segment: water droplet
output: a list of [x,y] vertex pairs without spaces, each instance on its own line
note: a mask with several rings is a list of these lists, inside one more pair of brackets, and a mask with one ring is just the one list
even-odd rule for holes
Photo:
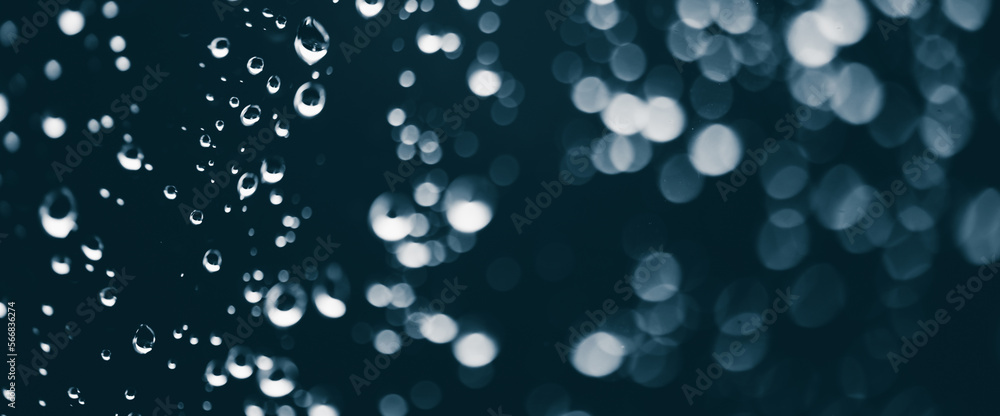
[[133,347],[136,352],[143,355],[149,353],[152,349],[155,342],[155,335],[152,329],[148,326],[144,324],[141,324],[134,335],[132,342]]
[[125,390],[125,398],[130,401],[134,399],[136,395],[136,393],[134,389],[129,389]]
[[250,59],[247,63],[247,69],[251,75],[257,75],[263,71],[264,61],[261,57],[255,56]]
[[118,160],[122,167],[131,171],[136,171],[142,168],[144,156],[141,149],[131,144],[124,144],[117,155]]
[[285,171],[285,164],[283,158],[276,156],[271,156],[262,161],[261,171],[261,175],[263,183],[277,183],[282,179]]
[[177,196],[177,188],[172,185],[168,185],[164,188],[163,192],[166,198],[170,200],[174,200]]
[[104,247],[103,243],[99,237],[95,236],[92,236],[86,240],[81,246],[82,251],[87,258],[93,261],[97,261],[101,259],[103,255],[103,251]]
[[265,301],[265,312],[270,321],[276,326],[281,327],[288,327],[297,323],[303,316],[308,299],[307,295],[300,285],[289,283],[278,283],[268,291]]
[[267,89],[270,94],[274,94],[277,93],[280,87],[280,78],[276,75],[272,75],[267,82]]
[[109,349],[105,349],[101,351],[101,358],[105,361],[109,361],[111,357],[111,352]]
[[215,126],[218,131],[222,131],[224,127],[224,121],[220,120],[217,120],[215,124]]
[[225,370],[225,366],[218,360],[213,360],[208,362],[205,372],[205,377],[207,381],[211,386],[218,387],[225,385],[228,381],[228,377]]
[[240,199],[242,200],[251,196],[254,194],[258,187],[259,182],[257,177],[254,173],[248,172],[242,175],[239,181],[238,192],[239,190]]
[[319,114],[322,110],[325,104],[325,88],[320,84],[311,82],[307,82],[298,88],[293,101],[296,112],[304,118],[312,118]]
[[212,54],[216,58],[222,58],[228,55],[229,51],[229,42],[227,38],[223,37],[219,37],[212,40],[208,46]]
[[117,290],[110,287],[106,287],[99,292],[99,297],[101,302],[104,306],[111,307],[115,305],[117,300]]
[[313,65],[326,55],[329,44],[329,36],[321,24],[311,17],[306,17],[299,27],[294,43],[295,51],[302,60],[309,65]]
[[260,120],[261,112],[261,108],[257,105],[249,105],[243,109],[241,113],[241,121],[244,126],[250,126],[255,124]]
[[199,225],[203,222],[204,218],[204,213],[200,210],[194,210],[190,213],[189,218],[191,223],[195,225]]
[[278,137],[287,138],[289,135],[289,131],[290,125],[288,121],[283,119],[280,119],[276,121],[274,129],[275,133]]
[[66,188],[62,188],[49,192],[45,197],[39,209],[39,215],[44,229],[52,237],[61,239],[66,237],[70,232],[76,229],[76,223],[77,213],[75,199],[70,191]]
[[52,257],[51,264],[52,268],[54,272],[60,275],[65,275],[69,273],[70,269],[70,264],[71,260],[66,256],[57,254]]
[[74,399],[78,399],[80,395],[80,390],[76,387],[70,387],[67,391],[69,398]]
[[172,369],[171,370],[176,368],[176,361],[172,359],[170,359],[167,361],[167,365],[168,369]]
[[205,254],[203,258],[203,264],[207,271],[211,273],[214,273],[219,271],[221,267],[222,257],[220,251],[215,249],[209,249]]
[[231,108],[237,108],[239,105],[239,98],[234,96],[230,98],[229,103],[229,104]]

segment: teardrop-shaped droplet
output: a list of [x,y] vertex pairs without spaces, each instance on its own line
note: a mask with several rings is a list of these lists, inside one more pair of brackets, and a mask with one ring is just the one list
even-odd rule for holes
[[329,47],[329,36],[322,25],[312,17],[306,17],[300,25],[294,43],[294,49],[300,58],[309,65],[313,65],[325,56]]
[[298,88],[293,101],[294,107],[297,113],[303,117],[308,119],[317,116],[323,109],[326,100],[325,88],[320,84],[311,82],[307,82]]
[[261,108],[257,105],[249,105],[243,109],[241,113],[241,121],[244,126],[250,126],[255,124],[260,120],[261,112]]
[[172,200],[176,198],[177,196],[177,188],[173,185],[167,185],[164,189],[164,194],[167,199]]
[[203,222],[204,218],[204,213],[200,210],[192,210],[189,216],[189,219],[191,223],[195,225],[199,225]]
[[208,46],[212,54],[216,58],[223,58],[228,55],[230,45],[228,39],[224,37],[219,37],[212,40]]
[[257,75],[263,71],[264,65],[264,61],[261,57],[255,56],[250,59],[247,63],[247,69],[251,75]]
[[125,143],[117,154],[118,160],[122,167],[131,171],[136,171],[142,168],[144,155],[139,148],[131,144]]
[[264,159],[261,168],[261,175],[263,183],[271,183],[271,184],[279,182],[283,177],[285,170],[285,164],[283,158],[276,156],[271,156]]
[[215,124],[215,126],[218,131],[222,131],[224,128],[225,123],[221,120],[217,120]]
[[81,250],[87,258],[93,261],[97,261],[101,259],[103,255],[104,244],[98,236],[90,236],[81,246]]
[[216,249],[209,249],[205,254],[203,258],[203,265],[208,272],[213,273],[217,272],[221,269],[222,257],[220,251]]
[[105,349],[101,351],[101,358],[105,361],[109,361],[111,357],[111,352],[109,349]]
[[39,209],[39,214],[43,228],[51,236],[59,239],[66,238],[67,235],[76,228],[77,211],[75,199],[71,192],[66,188],[62,188],[49,192],[45,197]]
[[151,351],[155,342],[155,335],[152,329],[148,326],[144,324],[141,324],[133,337],[132,344],[135,351],[140,354],[146,354]]
[[99,297],[101,302],[104,306],[111,307],[115,305],[117,300],[117,290],[110,287],[106,287],[99,292]]
[[280,87],[280,77],[276,75],[272,75],[267,82],[267,91],[271,94],[277,93]]
[[254,173],[248,172],[242,175],[239,181],[238,186],[239,195],[241,200],[242,200],[251,196],[254,194],[258,187],[259,182],[257,177]]

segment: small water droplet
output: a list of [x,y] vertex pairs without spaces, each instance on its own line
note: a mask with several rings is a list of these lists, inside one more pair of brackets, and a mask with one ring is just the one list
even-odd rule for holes
[[216,58],[223,58],[228,55],[229,51],[229,42],[227,38],[223,37],[219,37],[212,40],[208,46],[212,54]]
[[190,214],[189,218],[191,223],[195,225],[199,225],[203,223],[204,217],[204,213],[200,210],[193,210]]
[[103,255],[104,244],[98,236],[90,236],[81,246],[81,250],[87,258],[93,261],[97,261],[101,259]]
[[99,292],[99,297],[102,304],[108,307],[111,307],[115,305],[117,300],[117,290],[110,287],[106,287]]
[[131,171],[136,171],[142,168],[144,155],[139,148],[131,144],[124,144],[117,155],[118,160],[122,167]]
[[261,108],[257,105],[249,105],[243,109],[241,113],[241,121],[244,126],[250,126],[255,124],[260,120],[261,112]]
[[247,67],[248,70],[251,75],[257,75],[263,71],[264,65],[264,60],[260,57],[256,56],[247,61]]
[[125,398],[130,401],[136,398],[136,394],[135,390],[131,389],[127,389],[126,391],[125,389]]
[[69,398],[74,399],[78,399],[80,396],[80,392],[79,388],[75,387],[70,387],[67,391]]
[[176,361],[172,359],[170,359],[167,361],[167,365],[168,369],[175,369],[177,364],[176,365]]
[[221,269],[222,257],[220,251],[216,249],[209,249],[205,254],[203,258],[203,264],[205,268],[208,272],[213,273],[217,272]]
[[300,25],[294,43],[294,49],[300,58],[309,65],[313,65],[325,56],[329,47],[329,36],[322,25],[312,17],[306,17]]
[[239,105],[239,98],[234,96],[230,98],[229,103],[229,104],[231,108],[237,108]]
[[215,124],[215,126],[218,131],[222,131],[224,127],[224,121],[220,120],[217,120]]
[[136,352],[143,355],[149,353],[152,349],[155,342],[155,335],[152,329],[148,326],[144,324],[141,324],[134,335],[132,342],[133,347]]
[[303,117],[308,119],[316,116],[323,110],[326,98],[325,89],[321,84],[310,82],[306,82],[300,86],[295,95],[293,102],[294,107],[297,113]]
[[177,195],[177,188],[173,185],[168,185],[164,188],[163,192],[166,198],[170,200],[176,199]]
[[242,175],[239,181],[238,189],[241,200],[245,199],[253,195],[257,189],[259,182],[257,177],[254,173],[248,172]]
[[101,358],[105,361],[109,361],[111,357],[111,352],[109,349],[105,349],[101,351]]
[[276,156],[270,156],[265,158],[261,166],[261,175],[263,183],[271,183],[271,184],[279,182],[283,177],[286,168],[283,158]]
[[45,197],[39,209],[39,214],[43,228],[50,236],[60,239],[65,238],[72,231],[76,229],[76,222],[77,214],[75,198],[67,188],[62,188],[49,192]]
[[277,93],[280,87],[280,78],[276,75],[272,75],[267,82],[267,89],[270,94],[274,94]]

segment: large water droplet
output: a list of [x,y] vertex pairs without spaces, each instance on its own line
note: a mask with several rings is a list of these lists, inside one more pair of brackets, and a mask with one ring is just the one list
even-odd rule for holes
[[261,57],[255,56],[250,59],[247,64],[247,69],[251,75],[257,75],[263,71],[264,61]]
[[303,316],[308,299],[307,295],[300,285],[289,283],[279,283],[274,286],[268,291],[265,301],[265,312],[270,321],[276,326],[282,328],[291,326],[297,323]]
[[206,252],[203,258],[203,264],[207,271],[211,273],[214,273],[219,271],[221,267],[222,257],[220,251],[215,249],[211,249]]
[[239,181],[238,188],[240,199],[242,200],[251,196],[254,194],[258,187],[259,182],[256,174],[249,172],[242,175]]
[[313,65],[325,56],[329,47],[329,36],[321,24],[311,17],[306,17],[299,27],[294,43],[294,49],[300,58],[309,65]]
[[228,55],[229,51],[229,42],[227,38],[223,37],[219,37],[212,40],[208,46],[212,54],[216,58],[222,58]]
[[155,342],[155,335],[152,329],[148,326],[144,324],[141,324],[133,337],[132,344],[135,351],[140,354],[146,354],[151,351]]
[[255,124],[260,120],[261,112],[261,108],[257,105],[249,105],[243,109],[241,113],[241,121],[244,126],[250,126]]
[[61,239],[65,237],[76,228],[76,223],[77,213],[75,199],[70,191],[66,188],[62,188],[49,192],[45,197],[39,209],[39,215],[44,229],[50,236]]
[[325,89],[321,84],[310,82],[305,82],[297,91],[293,101],[296,112],[303,117],[308,119],[316,116],[321,112],[325,104]]

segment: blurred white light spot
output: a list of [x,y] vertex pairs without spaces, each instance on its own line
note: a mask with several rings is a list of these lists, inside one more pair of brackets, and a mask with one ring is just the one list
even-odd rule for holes
[[58,19],[58,24],[62,32],[69,36],[75,35],[81,32],[85,24],[85,18],[83,14],[78,11],[68,10],[64,10],[60,15]]
[[493,361],[498,352],[496,343],[489,337],[481,333],[472,333],[463,336],[456,341],[453,345],[453,353],[457,360],[463,365],[467,367],[474,368],[481,367],[488,364]]
[[626,354],[624,345],[617,337],[605,332],[597,332],[586,337],[574,350],[571,361],[575,369],[585,375],[592,377],[604,377],[616,371],[621,365]]
[[718,124],[713,124],[702,130],[693,140],[689,148],[689,157],[693,166],[704,175],[715,176],[722,175],[736,168],[741,158],[742,146],[736,134],[728,127]]
[[496,93],[501,88],[501,80],[498,74],[489,70],[478,70],[470,75],[468,82],[469,87],[472,92],[481,97],[487,97]]
[[65,122],[62,118],[45,116],[42,121],[42,128],[44,133],[51,139],[58,139],[64,135],[67,127]]

